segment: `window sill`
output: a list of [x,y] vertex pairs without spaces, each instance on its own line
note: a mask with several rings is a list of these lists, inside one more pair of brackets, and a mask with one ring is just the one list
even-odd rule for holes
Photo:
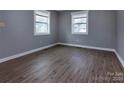
[[74,35],[88,35],[88,32],[84,32],[86,33],[71,33]]
[[35,36],[39,36],[46,35],[50,35],[50,33],[34,33]]

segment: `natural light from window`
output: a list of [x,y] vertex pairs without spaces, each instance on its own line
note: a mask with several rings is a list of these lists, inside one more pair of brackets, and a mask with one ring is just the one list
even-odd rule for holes
[[78,12],[73,12],[72,15],[72,34],[88,34],[88,11],[82,11]]
[[35,10],[35,35],[45,35],[50,34],[49,28],[50,14],[48,11]]

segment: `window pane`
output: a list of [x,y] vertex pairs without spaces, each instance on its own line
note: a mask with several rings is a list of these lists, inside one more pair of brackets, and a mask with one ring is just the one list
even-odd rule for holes
[[87,18],[82,18],[82,22],[85,23],[87,23]]
[[73,28],[72,26],[72,32],[76,34],[86,34],[84,33],[88,34],[88,30],[87,32],[88,28],[88,12],[86,12],[80,11],[82,12],[78,12],[72,13],[72,24]]
[[80,26],[78,24],[74,24],[74,28],[78,28]]
[[84,29],[79,29],[79,32],[86,32],[86,31],[85,27]]
[[36,32],[39,33],[47,33],[48,31],[48,25],[43,23],[36,23]]
[[46,22],[47,23],[48,22],[48,18],[46,17],[36,15],[36,21],[39,22]]
[[87,19],[86,21],[86,18],[74,18],[74,23],[86,23]]
[[80,25],[76,24],[74,26],[74,32],[78,32],[79,26]]
[[86,24],[80,24],[79,27],[81,29],[86,29]]
[[86,32],[86,24],[74,24],[74,32]]

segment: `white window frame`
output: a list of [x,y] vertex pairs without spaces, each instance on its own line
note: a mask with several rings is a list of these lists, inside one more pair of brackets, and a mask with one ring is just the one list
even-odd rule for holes
[[[71,21],[72,19],[71,23],[72,25],[71,26],[72,30],[72,34],[83,35],[88,35],[88,11],[80,11],[78,12],[72,12],[71,15]],[[86,14],[86,19],[87,17],[86,23],[87,21],[86,26],[86,32],[74,32],[74,28],[73,23],[74,25],[73,19],[75,18],[82,17],[83,14]]]
[[[34,34],[35,36],[42,35],[50,35],[50,12],[49,11],[41,10],[34,10]],[[37,33],[36,28],[36,11],[41,11],[43,16],[47,16],[48,18],[48,31],[45,33]]]

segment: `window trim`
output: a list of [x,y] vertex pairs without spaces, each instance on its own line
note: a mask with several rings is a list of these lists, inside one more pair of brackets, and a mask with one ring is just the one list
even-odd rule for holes
[[[78,12],[72,12],[71,15],[71,30],[72,34],[77,35],[88,35],[88,15],[89,13],[88,12],[90,11],[80,11]],[[86,32],[74,32],[74,25],[73,27],[74,24],[73,19],[75,18],[82,17],[82,13],[83,15],[85,13],[87,15],[86,18],[87,18],[86,27]]]
[[[35,36],[46,35],[50,35],[50,12],[49,11],[41,10],[34,10],[34,34]],[[44,33],[37,33],[36,30],[36,11],[42,11],[43,12],[43,16],[49,17],[48,18],[48,32]],[[41,14],[41,16],[42,16],[42,15]]]

